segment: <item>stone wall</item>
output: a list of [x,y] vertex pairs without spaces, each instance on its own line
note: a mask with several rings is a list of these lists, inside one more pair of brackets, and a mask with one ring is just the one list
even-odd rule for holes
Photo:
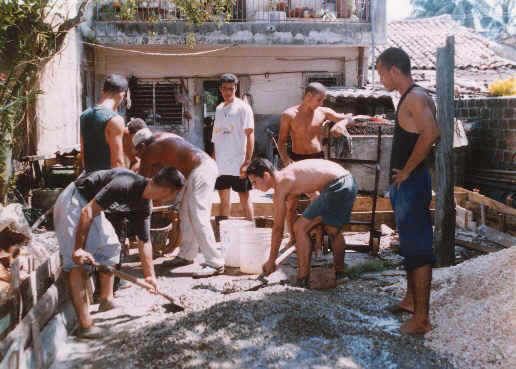
[[466,170],[472,168],[482,168],[495,169],[516,170],[516,98],[512,97],[494,97],[492,98],[481,98],[456,100],[456,117],[464,121],[469,140],[469,147],[467,151]]

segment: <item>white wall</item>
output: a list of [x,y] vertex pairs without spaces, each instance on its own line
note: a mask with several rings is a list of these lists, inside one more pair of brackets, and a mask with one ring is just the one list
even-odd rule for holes
[[[78,121],[81,110],[81,82],[80,71],[82,46],[79,32],[75,28],[67,35],[62,51],[51,60],[43,69],[39,83],[39,88],[45,92],[38,97],[36,105],[37,133],[37,154],[53,154],[61,148],[78,145],[79,141]],[[68,0],[72,7],[70,15],[74,16],[76,12],[76,5],[74,0]]]

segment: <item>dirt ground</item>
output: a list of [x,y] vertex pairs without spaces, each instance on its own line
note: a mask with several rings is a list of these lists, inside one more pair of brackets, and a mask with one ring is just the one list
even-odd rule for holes
[[[389,290],[389,286],[404,278],[402,271],[397,270],[365,276],[356,280],[350,280],[329,291],[315,291],[291,287],[280,283],[294,273],[295,256],[273,274],[267,287],[254,292],[220,293],[229,290],[239,290],[255,285],[255,276],[237,275],[231,270],[224,275],[200,280],[190,278],[195,265],[172,270],[156,266],[161,289],[176,298],[177,302],[185,307],[185,311],[178,313],[167,313],[162,305],[167,302],[163,297],[151,295],[135,286],[118,292],[116,301],[125,307],[105,313],[94,314],[96,324],[111,327],[113,334],[99,341],[79,340],[71,336],[63,346],[53,369],[210,368],[214,369],[231,368],[312,368],[316,369],[335,368],[355,369],[359,368],[384,369],[453,368],[450,362],[423,345],[423,338],[402,336],[397,330],[407,316],[395,316],[386,311],[385,307],[397,300]],[[365,261],[370,257],[356,253],[348,253],[346,260],[349,266]],[[129,263],[125,269],[137,275],[136,263]]]

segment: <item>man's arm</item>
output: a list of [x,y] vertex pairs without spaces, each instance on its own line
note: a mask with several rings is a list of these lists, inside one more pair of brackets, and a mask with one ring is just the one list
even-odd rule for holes
[[99,204],[93,199],[84,207],[81,211],[80,217],[76,232],[75,247],[72,257],[75,263],[81,265],[88,261],[93,264],[95,261],[92,255],[84,250],[86,245],[86,242],[90,227],[93,221],[94,217],[98,215],[102,210]]
[[157,170],[156,170],[160,162],[155,160],[152,152],[153,148],[152,144],[144,148],[145,151],[141,158],[140,163],[139,174],[147,178],[152,178],[156,174]]
[[393,168],[394,173],[393,178],[398,187],[404,181],[408,178],[410,174],[428,155],[434,143],[440,136],[440,131],[432,110],[427,100],[422,96],[415,94],[409,94],[406,99],[406,105],[413,120],[416,130],[420,135],[408,160],[404,168]]
[[348,114],[338,113],[333,110],[329,108],[325,108],[325,118],[335,123],[336,123],[330,130],[330,134],[336,137],[341,136],[349,136],[349,134],[346,127],[353,123],[352,114]]
[[84,146],[82,136],[81,134],[80,139],[80,151],[81,162],[83,170],[85,169],[85,163],[84,154],[85,154],[84,150]]
[[255,141],[254,129],[252,128],[248,128],[244,130],[244,132],[247,138],[246,143],[246,151],[244,163],[242,165],[240,169],[240,178],[245,178],[247,174],[246,173],[248,167],[251,162],[253,154]]
[[144,277],[145,282],[149,284],[156,291],[158,286],[157,283],[153,264],[152,245],[150,240],[146,242],[139,241],[138,244],[139,253],[141,262],[142,262],[142,266]]
[[287,212],[287,193],[284,189],[283,192],[278,186],[275,191],[273,200],[274,204],[274,221],[272,229],[271,246],[269,259],[263,266],[263,271],[265,275],[269,275],[270,273],[274,272],[276,268],[275,261],[277,259],[284,231],[284,225]]
[[121,167],[125,167],[123,158],[124,152],[123,148],[123,144],[124,122],[122,116],[117,115],[107,122],[105,133],[106,142],[107,142],[110,149],[110,159],[112,168]]
[[292,119],[290,115],[284,112],[283,112],[281,116],[280,123],[280,129],[278,143],[278,148],[279,154],[284,165],[286,166],[292,163],[292,159],[288,156],[287,149],[287,145],[290,129],[290,124]]
[[134,146],[129,136],[128,132],[124,130],[123,139],[123,146],[124,154],[129,160],[129,169],[136,173],[138,173],[140,166],[140,158],[135,155],[135,151]]

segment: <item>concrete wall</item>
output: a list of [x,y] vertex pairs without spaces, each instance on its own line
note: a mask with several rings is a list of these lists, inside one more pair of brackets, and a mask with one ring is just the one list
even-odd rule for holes
[[[184,77],[187,82],[190,96],[193,102],[195,95],[203,96],[203,82],[207,80],[216,80],[222,73],[229,72],[235,73],[241,79],[241,93],[251,93],[254,113],[258,115],[279,114],[285,109],[300,102],[305,84],[311,75],[342,74],[344,84],[355,87],[358,82],[358,48],[333,46],[303,47],[283,47],[271,46],[267,47],[249,46],[229,49],[220,54],[199,56],[150,56],[131,55],[124,52],[96,49],[95,56],[96,94],[98,99],[102,80],[107,74],[118,73],[129,77],[134,75],[139,78],[162,79],[166,77],[170,80]],[[179,127],[178,133],[199,147],[203,147],[203,128],[204,124],[202,104],[195,104],[188,109],[192,116],[191,120],[185,121],[183,127]],[[154,48],[146,47],[144,50],[165,53],[185,53],[185,49],[161,46]],[[265,129],[261,125],[261,120],[257,118],[256,125],[257,131]],[[258,147],[263,147],[266,142],[257,142]],[[188,52],[194,52],[204,49],[199,47]],[[256,141],[264,139],[260,133]]]
[[496,98],[469,99],[456,100],[456,117],[466,122],[466,127],[468,131],[469,141],[468,157],[467,162],[469,168],[506,169],[511,170],[516,170],[516,98],[512,97],[504,97]]
[[[62,148],[79,145],[78,119],[81,112],[81,76],[80,71],[82,47],[80,33],[74,28],[67,35],[63,50],[50,61],[44,68],[40,78],[39,87],[45,93],[39,96],[36,105],[37,133],[37,154],[52,154]],[[76,1],[68,0],[70,16],[74,16],[76,12]],[[66,3],[61,5],[66,7]]]

